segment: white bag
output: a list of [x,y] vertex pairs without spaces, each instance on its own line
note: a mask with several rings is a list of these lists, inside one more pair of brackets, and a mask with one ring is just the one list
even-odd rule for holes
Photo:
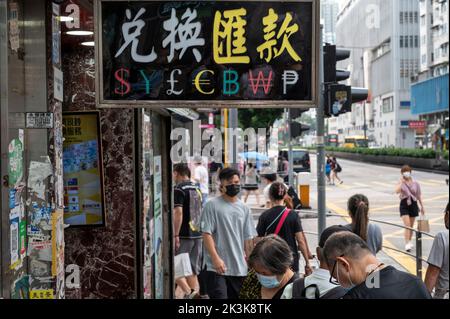
[[174,260],[175,272],[175,279],[191,276],[193,275],[189,254],[187,253],[183,253],[176,256],[175,256]]

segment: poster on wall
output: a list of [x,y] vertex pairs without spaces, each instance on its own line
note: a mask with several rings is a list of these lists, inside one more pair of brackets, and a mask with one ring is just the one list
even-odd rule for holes
[[100,122],[99,113],[95,112],[63,113],[63,134],[64,138],[63,149],[64,191],[64,223],[73,226],[105,226],[105,211],[103,177],[103,171],[101,149],[101,143]]
[[154,159],[154,221],[155,219],[154,228],[154,237],[155,275],[155,299],[161,299],[164,297],[163,292],[163,260],[162,251],[163,231],[162,208],[162,171],[161,173],[162,165],[161,156],[155,156]]
[[229,107],[231,101],[234,107],[303,108],[315,107],[318,94],[317,89],[319,57],[320,9],[318,0],[258,1],[144,1],[140,0],[126,1],[96,0],[96,32],[99,44],[96,48],[96,61],[99,61],[96,77],[96,94],[98,107],[139,107],[143,105],[159,107],[163,106],[178,107]]

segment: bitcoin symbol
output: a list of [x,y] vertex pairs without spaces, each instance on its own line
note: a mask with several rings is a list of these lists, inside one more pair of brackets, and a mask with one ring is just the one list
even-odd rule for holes
[[[115,88],[115,94],[122,96],[122,97],[130,93],[131,89],[131,87],[130,83],[126,80],[129,76],[129,70],[127,69],[121,68],[115,72],[115,77],[118,82],[120,82],[119,86]],[[123,76],[126,75],[126,78]]]

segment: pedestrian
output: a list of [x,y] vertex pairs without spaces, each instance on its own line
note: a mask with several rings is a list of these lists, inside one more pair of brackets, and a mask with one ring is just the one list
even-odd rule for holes
[[328,183],[329,185],[333,184],[331,182],[331,160],[329,155],[326,155],[326,164],[325,171]]
[[[253,193],[256,197],[257,205],[259,206],[262,204],[260,203],[259,188],[257,178],[257,173],[254,164],[250,163],[248,163],[245,174],[245,183],[244,188],[245,192],[244,203],[248,203],[247,202],[249,195]],[[261,206],[265,208],[265,205]]]
[[339,232],[346,231],[346,228],[342,226],[332,226],[324,230],[320,238],[318,246],[316,250],[317,257],[319,261],[319,268],[313,270],[311,275],[304,278],[297,279],[294,283],[287,286],[284,291],[282,299],[341,299],[347,292],[347,290],[330,282],[330,272],[323,253],[323,249],[328,238],[332,235]]
[[261,176],[262,181],[265,186],[263,192],[266,204],[266,208],[271,208],[271,203],[270,196],[269,192],[271,185],[277,181],[277,173],[273,172],[269,169],[264,172]]
[[438,233],[435,238],[433,244],[428,260],[428,266],[425,279],[425,284],[430,293],[434,292],[434,299],[449,299],[449,204],[447,204],[444,218],[446,230]]
[[207,288],[208,294],[211,299],[237,299],[243,282],[248,273],[248,269],[246,259],[250,254],[253,247],[253,240],[256,236],[256,232],[253,221],[250,209],[240,200],[238,196],[241,190],[241,184],[239,172],[236,169],[224,168],[219,175],[221,195],[212,199],[206,203],[202,215],[201,226],[206,254],[205,258],[207,270]]
[[416,276],[410,274],[399,270],[391,266],[387,266],[380,262],[371,252],[364,240],[354,233],[348,232],[340,232],[333,235],[326,241],[323,252],[328,266],[331,270],[330,275],[330,281],[349,290],[343,299],[431,299],[430,295],[421,279]]
[[371,223],[369,223],[369,200],[365,195],[357,194],[349,198],[347,206],[349,214],[353,223],[345,226],[348,230],[353,232],[364,240],[368,246],[371,252],[375,255],[382,250],[383,242],[383,237],[381,229],[379,226]]
[[[406,227],[413,228],[417,217],[419,216],[419,211],[424,217],[425,211],[422,199],[422,196],[420,184],[412,178],[412,168],[406,164],[401,170],[402,175],[397,186],[395,191],[400,197],[400,214],[404,224]],[[408,229],[405,229],[405,251],[410,252],[414,246],[412,242],[412,231]],[[420,203],[420,209],[418,208]]]
[[195,182],[199,183],[201,192],[202,194],[202,205],[204,206],[207,200],[208,200],[209,190],[209,178],[208,171],[203,164],[202,160],[203,159],[199,156],[194,159],[194,166],[195,164],[194,173],[194,178]]
[[250,256],[248,262],[249,267],[252,269],[245,281],[240,294],[240,299],[258,299],[275,300],[280,299],[286,286],[293,283],[299,277],[291,268],[293,258],[291,250],[287,243],[281,238],[275,235],[269,235],[257,243]]
[[305,272],[308,276],[312,271],[311,266],[309,262],[313,257],[309,249],[306,238],[304,234],[301,221],[298,212],[290,209],[285,205],[285,197],[287,193],[287,190],[284,184],[276,182],[271,185],[269,192],[272,208],[264,212],[259,218],[257,228],[258,240],[268,235],[273,234],[277,235],[286,241],[290,248],[293,255],[293,263],[291,266],[292,270],[297,273],[299,272],[299,262],[300,258],[299,253],[299,249],[302,254],[306,263],[305,268]]
[[188,295],[196,295],[200,290],[200,285],[197,277],[200,273],[202,264],[202,252],[203,248],[202,241],[202,235],[200,231],[200,223],[202,211],[202,194],[197,184],[191,181],[191,173],[189,167],[185,164],[178,164],[173,167],[173,179],[176,184],[174,191],[174,213],[173,215],[174,225],[173,229],[176,255],[185,253],[189,254],[190,261],[193,275],[178,281],[178,286]]
[[339,178],[338,174],[342,172],[342,168],[340,164],[338,162],[336,158],[337,157],[332,157],[330,162],[331,170],[331,185],[335,185],[335,183],[336,179],[339,183],[339,184],[343,184],[343,181]]
[[219,182],[218,177],[221,170],[222,168],[223,170],[223,164],[219,162],[213,161],[210,166],[211,182],[211,189],[214,195],[217,193],[219,186],[218,188]]

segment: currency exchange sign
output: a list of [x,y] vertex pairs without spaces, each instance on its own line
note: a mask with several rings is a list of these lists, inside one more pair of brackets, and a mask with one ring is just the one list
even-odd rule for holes
[[132,1],[96,0],[97,38],[96,52],[99,63],[97,70],[97,103],[99,107],[162,107],[306,107],[313,107],[317,101],[318,33],[318,0],[285,1]]

